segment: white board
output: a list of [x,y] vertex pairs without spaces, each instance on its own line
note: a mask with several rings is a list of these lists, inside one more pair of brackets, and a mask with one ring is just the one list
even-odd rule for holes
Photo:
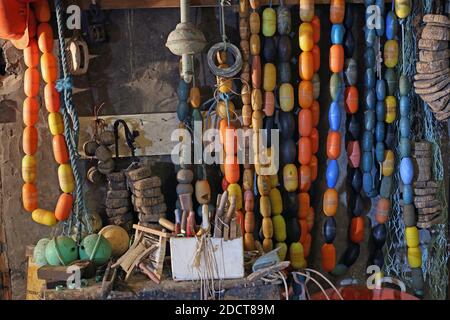
[[[242,237],[236,239],[224,241],[224,238],[211,238],[212,246],[217,267],[214,273],[214,279],[236,279],[244,277],[243,241]],[[194,267],[194,263],[197,247],[197,239],[193,237],[189,238],[184,238],[170,237],[171,260],[172,276],[175,281],[196,280],[200,280],[200,275],[205,269],[205,263],[204,259],[200,259],[200,264],[199,268]]]
[[[116,115],[110,116],[101,116],[98,118],[105,121],[109,129],[113,130],[113,124],[118,119],[124,119],[131,131],[135,130],[139,131],[139,135],[136,139],[136,156],[166,155],[170,155],[172,150],[178,141],[171,141],[171,135],[172,131],[178,128],[178,119],[176,113],[153,113],[150,114]],[[82,158],[88,158],[83,151],[83,144],[93,138],[95,126],[94,123],[94,117],[80,117],[80,133],[78,149]],[[130,152],[126,144],[124,136],[123,126],[119,126],[119,157],[130,156]]]

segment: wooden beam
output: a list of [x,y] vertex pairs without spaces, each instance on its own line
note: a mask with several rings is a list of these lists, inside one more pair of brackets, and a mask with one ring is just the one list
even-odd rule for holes
[[[139,135],[136,139],[136,156],[170,155],[177,142],[171,140],[171,134],[173,130],[178,129],[178,119],[176,113],[155,113],[151,114],[115,115],[100,117],[111,130],[116,119],[121,119],[125,120],[130,129],[138,131]],[[93,117],[80,117],[80,135],[78,148],[80,154],[84,159],[88,159],[84,152],[83,147],[85,142],[92,140],[95,130],[95,122]],[[130,156],[130,151],[125,143],[124,132],[122,128],[119,129],[119,157]]]
[[[139,9],[162,8],[175,8],[179,7],[180,0],[109,0],[100,0],[96,2],[98,2],[102,9]],[[212,7],[217,6],[217,0],[191,0],[191,7]],[[87,9],[92,1],[90,0],[81,0],[81,4],[83,9]],[[285,4],[290,6],[299,4],[299,0],[284,0]],[[315,4],[329,4],[331,0],[315,0]],[[352,3],[357,3],[361,4],[364,3],[364,0],[348,0],[345,2]],[[269,4],[271,0],[261,0],[261,5],[264,6]],[[279,0],[273,0],[272,3],[274,5],[279,5]],[[392,0],[388,0],[384,2],[392,2]]]

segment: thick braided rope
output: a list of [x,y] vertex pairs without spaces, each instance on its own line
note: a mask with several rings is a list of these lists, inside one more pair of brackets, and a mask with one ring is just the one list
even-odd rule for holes
[[68,66],[65,51],[64,35],[63,26],[63,15],[62,0],[55,0],[55,4],[58,32],[58,38],[60,54],[60,64],[62,69],[63,79],[58,80],[57,87],[58,91],[63,92],[64,97],[61,110],[64,119],[65,133],[72,168],[76,184],[76,188],[75,221],[78,230],[77,241],[80,241],[82,226],[82,215],[85,214],[85,221],[88,233],[92,233],[92,228],[88,216],[83,195],[83,180],[78,170],[77,161],[79,155],[77,150],[79,133],[79,121],[76,110],[72,101],[72,84],[71,77],[68,71]]

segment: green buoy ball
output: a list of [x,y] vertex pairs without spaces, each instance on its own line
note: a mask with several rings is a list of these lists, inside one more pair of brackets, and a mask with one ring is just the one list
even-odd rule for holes
[[97,265],[102,265],[106,263],[110,258],[112,253],[112,249],[111,245],[107,239],[101,235],[96,234],[92,234],[85,237],[82,241],[79,250],[80,258],[83,260],[91,260]]
[[48,264],[47,260],[45,256],[45,252],[47,244],[51,241],[47,238],[43,238],[38,241],[34,249],[33,254],[33,258],[35,263],[39,266],[43,266]]
[[335,276],[341,276],[345,274],[347,272],[348,268],[343,264],[339,263],[340,264],[336,264],[335,268],[332,270],[331,274]]
[[59,236],[49,241],[46,247],[45,252],[45,257],[49,265],[57,266],[60,265],[68,265],[74,261],[78,259],[78,253],[76,243],[72,238],[65,236]]

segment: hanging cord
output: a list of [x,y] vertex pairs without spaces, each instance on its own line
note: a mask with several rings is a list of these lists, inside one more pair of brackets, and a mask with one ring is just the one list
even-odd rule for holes
[[220,14],[220,29],[221,37],[223,44],[223,46],[224,50],[228,50],[227,49],[228,38],[226,34],[225,23],[225,10],[224,6],[226,5],[230,5],[231,4],[229,0],[218,0],[219,4]]
[[[55,5],[57,22],[60,63],[62,71],[62,77],[56,82],[56,89],[63,94],[63,100],[61,97],[61,111],[64,122],[64,130],[70,158],[71,165],[76,184],[76,201],[74,205],[74,217],[77,228],[77,244],[81,241],[82,227],[83,223],[89,234],[92,233],[92,227],[85,204],[83,194],[83,180],[78,170],[77,159],[80,157],[77,150],[80,126],[78,116],[72,100],[72,78],[68,71],[68,65],[65,53],[64,30],[64,25],[62,0],[55,0]],[[84,224],[82,218],[83,214],[85,218]]]
[[99,116],[100,111],[105,104],[104,102],[99,105],[97,105],[93,107],[94,123],[94,132],[93,136],[96,140],[97,139],[99,128],[102,132],[106,124],[106,123],[104,119],[100,119]]
[[287,283],[286,278],[282,272],[281,271],[277,271],[266,275],[267,276],[261,277],[261,281],[262,280],[269,283],[274,283],[280,280],[281,280],[284,286],[286,300],[289,300],[289,291]]
[[[241,70],[242,66],[242,56],[240,51],[238,47],[228,41],[225,29],[225,5],[230,6],[232,1],[228,0],[218,0],[219,7],[220,11],[220,25],[219,23],[220,34],[222,42],[214,44],[208,51],[207,56],[207,62],[211,72],[216,76],[226,78],[231,78],[235,76]],[[233,65],[229,67],[225,68],[220,68],[216,65],[215,60],[215,54],[221,51],[231,52],[235,60]]]
[[[299,284],[303,284],[301,281],[296,278],[296,276],[300,275],[305,277],[307,282],[309,280],[310,280],[316,284],[325,296],[327,300],[330,300],[330,298],[327,293],[326,291],[317,280],[311,277],[308,274],[297,271],[296,272],[292,272],[294,281]],[[306,283],[305,286],[306,288]]]
[[314,282],[319,288],[328,300],[330,300],[330,298],[324,289],[317,280],[313,278],[310,274],[310,272],[312,272],[318,275],[328,283],[339,298],[340,300],[344,300],[343,296],[341,294],[337,288],[333,285],[331,281],[326,278],[323,274],[317,271],[312,269],[307,268],[305,269],[306,273],[300,272],[293,272],[294,281],[296,281],[296,283],[302,284],[302,282],[297,279],[296,278],[297,274],[305,277],[306,278],[305,283],[305,289],[306,287],[306,283],[310,280]]
[[307,268],[305,268],[305,271],[312,272],[318,275],[328,283],[333,289],[337,294],[341,300],[345,300],[344,299],[338,290],[331,281],[327,278],[321,273],[313,269]]

